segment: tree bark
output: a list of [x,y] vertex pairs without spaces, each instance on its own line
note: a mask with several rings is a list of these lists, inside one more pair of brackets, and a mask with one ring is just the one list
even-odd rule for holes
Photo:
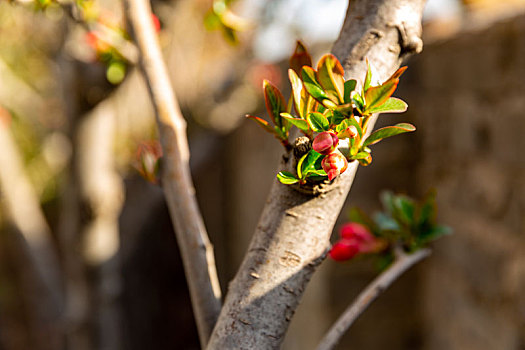
[[[230,285],[222,311],[209,343],[207,349],[275,349],[280,347],[291,319],[299,303],[304,290],[313,273],[325,257],[333,227],[352,184],[357,168],[357,162],[353,162],[342,176],[334,183],[331,191],[315,197],[299,193],[275,180],[248,251],[235,278]],[[405,56],[422,51],[421,18],[425,0],[356,0],[351,1],[341,33],[332,50],[344,65],[346,78],[363,78],[366,70],[365,57],[369,60],[383,80],[396,70]],[[371,130],[378,116],[373,116],[370,123]]]
[[163,153],[163,158],[161,180],[180,249],[202,347],[206,345],[221,308],[221,294],[215,265],[213,249],[206,232],[203,220],[197,204],[189,167],[189,151],[186,134],[186,124],[176,100],[153,26],[151,19],[151,9],[148,0],[127,0],[125,4],[129,21],[132,27],[139,51],[141,64],[155,111]]

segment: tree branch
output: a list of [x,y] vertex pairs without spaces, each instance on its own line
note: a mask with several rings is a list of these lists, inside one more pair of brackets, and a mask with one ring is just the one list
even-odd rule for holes
[[146,0],[126,0],[127,14],[137,42],[142,66],[155,110],[163,152],[162,183],[175,229],[187,278],[202,347],[206,345],[220,310],[221,294],[214,261],[213,249],[206,233],[203,221],[196,201],[188,163],[189,159],[189,152],[186,134],[186,125],[176,101],[162,56],[157,37],[152,26],[150,3]]
[[[331,191],[316,197],[301,194],[275,180],[248,251],[235,278],[231,284],[220,316],[207,349],[276,349],[280,347],[289,324],[310,278],[324,257],[329,245],[329,240],[333,227],[352,184],[357,168],[357,162],[352,162],[347,170],[332,187]],[[372,63],[383,80],[396,70],[405,56],[421,50],[421,18],[425,0],[352,0],[341,33],[332,50],[345,66],[346,78],[363,78],[366,70],[365,56]],[[370,122],[370,131],[377,117],[373,116]]]
[[[28,263],[35,272],[39,281],[46,289],[46,295],[42,295],[40,303],[46,303],[45,307],[47,311],[58,315],[63,306],[63,295],[61,287],[61,280],[58,256],[53,243],[50,229],[40,206],[39,200],[25,172],[21,156],[9,129],[8,122],[0,116],[0,192],[7,210],[9,219],[23,237],[27,245],[30,261]],[[8,113],[0,107],[0,113]]]
[[430,255],[431,251],[428,249],[422,249],[412,254],[407,254],[401,251],[396,254],[396,259],[391,266],[372,281],[358,296],[355,300],[345,311],[333,325],[322,340],[316,350],[329,350],[334,349],[342,337],[354,322],[368,307],[379,296],[398,278],[411,267],[423,259]]

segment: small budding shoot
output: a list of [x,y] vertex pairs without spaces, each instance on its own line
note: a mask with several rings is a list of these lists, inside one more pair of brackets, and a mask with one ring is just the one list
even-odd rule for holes
[[400,248],[409,253],[413,252],[427,245],[432,241],[451,232],[450,227],[436,224],[436,212],[435,193],[431,192],[420,202],[404,195],[395,195],[390,192],[383,192],[381,196],[384,211],[376,213],[372,218],[357,208],[352,209],[350,213],[350,222],[343,225],[339,232],[340,238],[333,244],[329,254],[330,259],[340,262],[347,261],[359,255],[374,254],[386,261],[391,261],[394,255],[395,248]]
[[406,67],[402,67],[383,83],[373,83],[379,81],[373,74],[371,65],[367,62],[367,70],[365,79],[360,89],[356,89],[357,80],[345,80],[343,67],[334,55],[328,54],[323,56],[318,63],[316,69],[313,68],[311,57],[302,43],[298,42],[295,51],[290,59],[290,67],[288,74],[292,89],[291,95],[286,101],[277,87],[266,81],[263,86],[266,105],[271,122],[252,116],[246,116],[255,121],[266,131],[272,134],[278,139],[288,152],[293,148],[289,138],[291,127],[296,127],[312,141],[312,149],[297,162],[296,172],[282,171],[276,176],[280,182],[287,185],[296,184],[300,186],[334,180],[346,170],[349,162],[356,161],[365,166],[369,165],[372,161],[370,146],[386,138],[415,130],[413,124],[401,123],[376,130],[367,137],[369,121],[373,114],[382,113],[398,113],[406,111],[408,105],[403,101],[392,96]]

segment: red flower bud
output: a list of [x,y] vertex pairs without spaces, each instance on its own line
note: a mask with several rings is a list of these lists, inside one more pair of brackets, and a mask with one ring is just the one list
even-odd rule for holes
[[333,180],[336,177],[344,172],[347,168],[348,162],[346,158],[340,151],[336,150],[335,152],[329,154],[322,160],[321,164],[328,176],[329,180]]
[[313,142],[312,147],[315,151],[323,155],[327,155],[335,151],[337,147],[339,140],[335,133],[329,132],[320,132],[316,137]]
[[359,249],[358,245],[354,242],[343,240],[334,244],[331,249],[329,255],[333,260],[338,261],[343,261],[351,259],[359,253]]
[[340,234],[342,238],[347,239],[355,239],[361,241],[367,241],[372,240],[375,238],[371,233],[368,228],[361,224],[355,222],[351,222],[344,225],[341,229]]
[[159,18],[154,14],[151,14],[151,16],[154,28],[157,34],[158,33],[159,33],[161,29],[161,26]]

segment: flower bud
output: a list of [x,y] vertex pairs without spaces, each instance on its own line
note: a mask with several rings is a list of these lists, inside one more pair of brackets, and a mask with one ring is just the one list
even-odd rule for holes
[[348,163],[347,159],[340,151],[336,150],[335,152],[331,153],[324,158],[321,163],[322,167],[328,175],[329,180],[333,180],[336,177],[341,174],[347,169]]
[[338,261],[343,261],[351,259],[360,252],[357,244],[353,242],[343,240],[335,243],[332,247],[329,253],[329,255],[333,260]]
[[327,155],[335,151],[337,147],[339,140],[335,133],[331,132],[320,132],[316,137],[313,142],[312,147],[315,151],[323,155]]
[[357,137],[358,133],[357,128],[353,125],[348,126],[345,130],[342,131],[337,135],[341,138],[350,138],[352,139]]
[[144,141],[140,143],[137,149],[136,154],[136,158],[134,166],[143,177],[148,181],[154,184],[159,184],[159,170],[160,160],[162,156],[162,149],[160,143],[155,140],[150,141]]
[[371,233],[368,228],[361,224],[355,222],[351,222],[344,225],[341,229],[340,234],[342,238],[347,239],[356,239],[360,241],[368,241],[373,239],[375,237]]

